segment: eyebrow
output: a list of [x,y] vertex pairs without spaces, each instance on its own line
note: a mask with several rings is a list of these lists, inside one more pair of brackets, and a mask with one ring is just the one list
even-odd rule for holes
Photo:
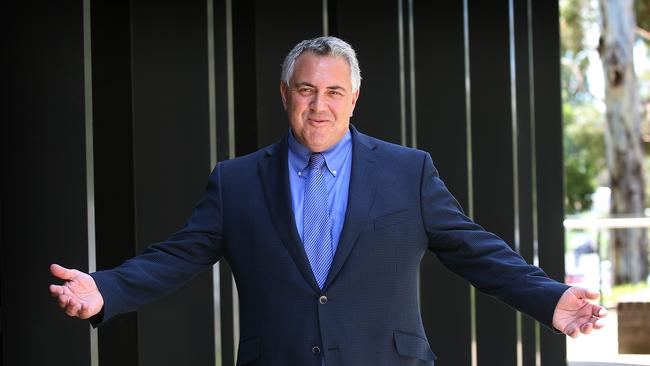
[[[306,82],[297,82],[296,84],[295,82],[295,87],[304,86],[312,87],[313,88],[317,88],[316,86],[310,83]],[[345,91],[347,90],[343,87],[338,85],[333,85],[331,86],[327,86],[326,89],[331,90],[338,90]]]

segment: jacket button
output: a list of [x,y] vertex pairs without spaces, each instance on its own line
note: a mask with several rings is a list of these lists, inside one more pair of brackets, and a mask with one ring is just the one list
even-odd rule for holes
[[313,346],[312,348],[312,352],[315,356],[316,355],[320,354],[320,350],[321,351],[319,347],[317,346]]
[[323,305],[327,303],[328,299],[325,295],[321,295],[323,296],[320,296],[318,302],[319,300],[319,303]]

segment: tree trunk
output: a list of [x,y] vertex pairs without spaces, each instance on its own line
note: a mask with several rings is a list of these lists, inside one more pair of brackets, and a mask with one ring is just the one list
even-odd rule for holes
[[[601,13],[601,35],[599,47],[605,78],[606,119],[607,125],[605,138],[607,159],[612,194],[611,213],[613,217],[644,217],[645,200],[643,171],[643,155],[641,143],[640,123],[641,119],[636,77],[633,66],[633,48],[636,24],[632,0],[599,0]],[[645,229],[615,229],[610,236],[610,256],[612,264],[613,282],[617,284],[644,281],[648,275],[647,238]]]

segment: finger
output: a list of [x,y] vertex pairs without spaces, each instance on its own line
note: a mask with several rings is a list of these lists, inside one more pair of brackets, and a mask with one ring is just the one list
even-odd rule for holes
[[81,304],[77,301],[73,299],[71,299],[68,304],[66,308],[66,314],[70,316],[77,316],[79,311],[81,307]]
[[87,319],[94,315],[91,311],[90,307],[86,304],[82,304],[78,315],[81,319]]
[[595,291],[590,290],[586,290],[588,291],[585,291],[585,296],[587,299],[594,300],[598,299],[600,297],[600,293]]
[[51,264],[50,269],[51,273],[56,277],[63,280],[70,280],[74,279],[75,276],[76,278],[76,271],[61,266],[57,264]]
[[603,317],[607,315],[607,311],[603,306],[595,304],[591,304],[591,313],[593,317]]
[[604,327],[606,322],[604,320],[597,318],[593,318],[596,320],[592,321],[594,330],[595,329],[600,329]]
[[570,337],[574,338],[578,335],[575,333],[579,333],[579,331],[576,326],[575,328],[573,325],[568,325],[561,331],[565,334]]
[[49,291],[50,291],[52,297],[58,297],[64,293],[63,286],[54,285],[50,285],[49,287]]
[[586,322],[588,323],[583,324],[580,328],[581,333],[585,334],[589,334],[591,333],[593,329],[593,324],[590,322]]
[[61,309],[65,309],[68,305],[69,302],[71,298],[70,297],[66,295],[61,295],[63,296],[59,296],[57,301],[58,305]]
[[70,315],[71,316],[77,316],[77,314],[81,308],[81,302],[78,300],[72,297],[71,296],[68,300],[68,304],[66,305],[65,310],[66,314]]
[[81,304],[77,316],[82,319],[86,319],[88,318],[87,313],[88,315],[88,306],[84,304]]
[[57,301],[60,308],[65,309],[69,306],[72,301],[79,301],[65,292],[65,288],[63,288],[64,292],[59,296],[58,297]]

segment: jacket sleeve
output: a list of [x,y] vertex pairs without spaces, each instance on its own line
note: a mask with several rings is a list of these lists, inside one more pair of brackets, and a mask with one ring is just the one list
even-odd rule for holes
[[497,298],[518,310],[527,314],[553,330],[552,319],[556,304],[563,293],[569,286],[550,279],[540,268],[529,264],[496,235],[485,230],[465,215],[460,206],[439,177],[430,157],[428,153],[423,160],[421,191],[422,217],[429,240],[429,249],[433,251],[446,267],[466,279],[480,291]]
[[169,294],[212,265],[222,257],[224,249],[222,233],[222,203],[220,187],[220,165],[218,164],[210,175],[205,192],[182,229],[163,241],[149,246],[141,254],[126,261],[119,266],[109,270],[95,272],[91,274],[95,281],[104,300],[104,307],[101,313],[89,320],[93,326],[101,325],[118,314],[134,310],[139,307]]

